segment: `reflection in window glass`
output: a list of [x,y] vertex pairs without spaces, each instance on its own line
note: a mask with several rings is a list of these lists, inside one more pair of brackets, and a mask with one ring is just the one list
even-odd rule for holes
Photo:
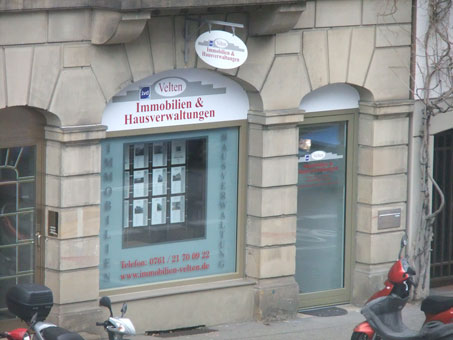
[[33,236],[34,214],[30,212],[28,213],[20,213],[19,216],[19,226],[18,224],[19,230],[18,239],[22,241],[29,240],[33,240]]
[[35,203],[35,185],[34,181],[32,182],[21,182],[19,185],[19,209],[25,209],[34,207]]
[[35,174],[35,164],[36,160],[35,149],[33,148],[27,147],[29,148],[22,148],[21,156],[17,166],[19,176],[22,178],[23,177],[27,177],[34,176]]
[[28,271],[32,270],[33,266],[33,245],[31,244],[27,244],[23,245],[18,246],[18,271],[21,272]]
[[12,276],[16,274],[16,248],[14,247],[6,247],[4,248],[0,248],[0,277]]
[[16,164],[18,164],[18,160],[20,160],[21,152],[23,149],[24,148],[16,147],[14,148],[10,148],[6,150],[8,150],[6,160],[6,165],[13,167],[16,167]]
[[3,214],[1,215],[0,216],[0,245],[6,245],[15,244],[18,240],[17,241],[16,228],[16,214]]

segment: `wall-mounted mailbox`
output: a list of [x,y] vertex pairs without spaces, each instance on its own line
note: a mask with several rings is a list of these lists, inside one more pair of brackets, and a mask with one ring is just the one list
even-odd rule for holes
[[58,237],[59,224],[58,217],[58,212],[49,210],[48,213],[48,236]]
[[401,226],[401,209],[399,208],[397,209],[382,210],[378,212],[378,228],[379,230],[383,229],[398,228]]

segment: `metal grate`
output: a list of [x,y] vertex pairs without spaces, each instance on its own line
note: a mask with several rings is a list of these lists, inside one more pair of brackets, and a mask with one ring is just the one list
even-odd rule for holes
[[[452,178],[453,164],[453,128],[444,132],[435,135],[434,142],[434,157],[433,176],[445,195],[445,206],[443,210],[437,218],[433,227],[433,236],[430,273],[431,275],[431,286],[433,287],[450,284],[453,284],[453,203],[452,199],[453,193],[453,182]],[[440,196],[434,192],[432,204],[434,209],[440,205]]]
[[199,325],[201,326],[196,326],[174,329],[170,330],[150,331],[146,331],[145,334],[153,337],[164,338],[171,338],[175,337],[195,335],[208,333],[217,332],[217,330],[208,328],[203,325]]

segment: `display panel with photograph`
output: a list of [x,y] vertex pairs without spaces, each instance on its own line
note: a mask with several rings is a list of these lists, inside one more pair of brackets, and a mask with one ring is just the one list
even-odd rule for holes
[[157,142],[159,143],[154,143],[152,148],[153,152],[152,163],[153,161],[153,167],[167,166],[167,143],[161,142]]
[[152,198],[152,215],[151,224],[154,225],[165,224],[166,222],[166,198],[164,197],[160,197],[156,198]]
[[146,226],[148,221],[148,200],[144,199],[139,199],[141,200],[134,200],[133,203],[133,227],[137,227]]
[[148,147],[144,144],[135,144],[134,147],[134,161],[133,165],[135,169],[148,167],[147,166],[148,160],[148,153],[144,149]]
[[152,172],[152,195],[155,196],[165,195],[167,191],[167,172],[166,168],[159,168],[157,169],[153,169]]
[[148,195],[148,170],[136,170],[138,171],[134,171],[133,186],[133,193],[134,197],[143,197]]
[[184,196],[173,196],[172,195],[170,204],[171,208],[170,222],[173,223],[179,223],[184,222],[185,208],[185,203]]
[[180,166],[176,167],[172,167],[171,170],[171,193],[173,194],[177,194],[184,193],[185,191],[185,167],[183,166]]
[[182,164],[186,162],[186,154],[185,141],[179,140],[177,141],[173,141],[171,144],[172,148],[171,153],[172,153],[171,164],[174,165],[178,164]]

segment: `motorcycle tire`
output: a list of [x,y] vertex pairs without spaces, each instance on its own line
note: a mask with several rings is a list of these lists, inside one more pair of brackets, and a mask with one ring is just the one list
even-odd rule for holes
[[367,335],[367,334],[359,332],[354,332],[351,337],[351,340],[370,340]]
[[369,339],[368,335],[364,333],[358,332],[354,332],[351,337],[351,340],[382,340],[382,338],[380,336],[376,335],[372,338],[374,339]]

